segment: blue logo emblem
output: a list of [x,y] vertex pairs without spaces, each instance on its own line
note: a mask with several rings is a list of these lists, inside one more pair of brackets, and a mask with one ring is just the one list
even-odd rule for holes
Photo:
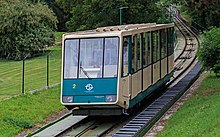
[[93,89],[93,85],[91,84],[87,84],[85,87],[87,91],[91,91]]

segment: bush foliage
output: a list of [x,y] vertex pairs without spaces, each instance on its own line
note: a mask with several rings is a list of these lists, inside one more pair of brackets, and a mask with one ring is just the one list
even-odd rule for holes
[[219,39],[220,33],[220,28],[213,28],[209,31],[205,32],[204,33],[201,45],[203,46],[198,53],[200,62],[203,64],[204,68],[205,68],[212,71],[218,76],[220,73],[220,37]]
[[21,60],[25,55],[30,57],[39,52],[45,49],[45,47],[52,45],[54,43],[55,39],[53,32],[53,30],[56,26],[57,21],[55,16],[54,16],[52,11],[47,6],[40,3],[36,3],[34,4],[27,1],[15,0],[1,0],[0,3],[0,57],[8,59]]
[[4,117],[3,120],[3,121],[14,126],[18,126],[24,129],[26,128],[30,128],[34,125],[29,121],[28,121],[20,119],[13,117],[7,116],[8,117]]

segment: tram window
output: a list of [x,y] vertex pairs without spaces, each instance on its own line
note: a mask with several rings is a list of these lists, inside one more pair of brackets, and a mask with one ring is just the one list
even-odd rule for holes
[[105,43],[104,60],[104,77],[115,77],[117,76],[117,72],[118,58],[118,38],[105,38]]
[[167,55],[167,29],[164,29],[164,35],[163,33],[164,37],[164,54],[166,58]]
[[142,45],[143,45],[142,53],[143,51],[143,65],[144,67],[148,65],[147,62],[147,55],[148,51],[147,47],[148,49],[147,42],[147,33],[144,33],[143,36],[143,41],[142,39],[143,43]]
[[65,47],[64,54],[65,52],[64,56],[65,60],[64,58],[65,65],[64,63],[64,79],[73,78],[77,78],[77,74],[78,62],[78,54],[79,44],[79,40],[65,40]]
[[154,64],[157,60],[157,55],[158,57],[157,50],[157,32],[155,31],[153,32],[152,33],[152,42],[151,40],[152,44],[153,56],[153,62]]
[[170,28],[168,28],[168,35],[169,35],[168,39],[169,37],[168,42],[168,55],[172,54],[171,53],[170,51],[171,47],[171,37],[172,39]]
[[137,39],[137,35],[134,35],[133,37],[132,44],[132,48],[131,46],[132,50],[132,67],[131,72],[133,73],[137,71],[137,66],[136,68],[137,62],[137,46],[135,45],[137,42],[136,43]]
[[160,38],[159,31],[156,31],[156,55],[157,53],[156,57],[156,61],[159,61],[160,59]]
[[150,41],[150,33],[148,32],[146,33],[144,33],[143,36],[143,65],[144,67],[148,66],[151,62],[151,58],[150,54],[151,56]]
[[95,39],[81,39],[80,42],[80,67],[79,78],[87,78],[85,71],[86,72],[87,72],[91,79],[92,78],[97,78],[102,77],[103,52],[103,38],[97,38]]
[[137,70],[141,69],[141,34],[137,34],[137,40],[135,46],[136,44],[137,50],[137,59],[136,57],[137,61],[137,65],[136,63]]
[[168,28],[168,55],[172,55],[173,53],[174,48],[173,45],[173,39],[174,35],[173,37],[174,33],[173,35],[173,29],[172,28]]
[[161,31],[160,29],[160,33],[161,47],[160,45],[161,49],[161,58],[163,59],[166,55],[165,56],[166,51],[165,53],[166,48],[165,50],[165,43],[166,45],[165,40],[165,32],[163,28]]
[[122,73],[123,71],[123,76],[127,76],[129,74],[128,67],[128,62],[129,58],[128,60],[129,56],[128,57],[129,53],[129,40],[130,42],[129,37],[124,37],[123,40],[123,68]]
[[154,44],[154,38],[155,40],[154,36],[154,32],[151,32],[151,38],[152,52],[152,63],[154,63],[155,58],[155,54],[154,47],[155,49]]
[[169,52],[170,48],[170,32],[168,27],[167,30],[167,56],[171,55],[170,54],[170,50]]
[[171,42],[171,54],[175,53],[174,52],[174,36],[175,38],[174,33],[174,28],[171,28],[172,39]]
[[141,35],[139,34],[137,34],[133,36],[132,49],[132,72],[135,72],[141,68],[141,46],[140,48],[141,44]]
[[147,37],[146,41],[147,40],[146,44],[147,42],[147,55],[148,65],[152,63],[151,60],[151,53],[152,55],[151,50],[151,40],[150,42],[151,38],[150,33],[151,32],[146,33]]
[[163,30],[158,31],[160,32],[160,44],[161,56],[161,60],[164,56],[164,52],[163,47],[164,43],[163,38]]
[[172,28],[170,28],[170,40],[171,38],[170,43],[170,56],[172,53],[172,49],[173,43],[172,45],[173,41],[173,35],[172,31],[173,33]]

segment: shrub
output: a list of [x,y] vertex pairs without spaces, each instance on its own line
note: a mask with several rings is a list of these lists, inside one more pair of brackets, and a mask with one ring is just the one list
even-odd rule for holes
[[5,117],[4,116],[3,121],[9,124],[13,124],[12,125],[20,127],[26,129],[26,128],[30,128],[34,125],[29,121],[25,120],[12,117]]
[[30,57],[39,52],[43,51],[47,46],[51,46],[55,41],[55,37],[53,31],[56,27],[56,22],[57,22],[56,18],[51,10],[47,6],[40,3],[33,4],[27,1],[13,0],[4,0],[0,2],[0,57],[3,58],[10,59],[19,60],[23,59],[23,57],[28,55]]
[[199,50],[198,54],[200,63],[201,62],[203,66],[203,67],[214,72],[216,75],[217,76],[219,75],[220,71],[220,37],[219,39],[220,33],[220,28],[213,28],[209,31],[207,31],[204,33],[201,45],[204,46]]

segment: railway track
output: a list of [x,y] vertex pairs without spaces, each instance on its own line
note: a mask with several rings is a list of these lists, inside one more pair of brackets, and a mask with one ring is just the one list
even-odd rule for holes
[[178,29],[184,38],[184,41],[185,45],[181,53],[176,57],[174,61],[175,63],[175,69],[177,73],[175,73],[174,77],[176,78],[171,81],[171,83],[175,83],[173,82],[178,80],[175,80],[177,79],[183,75],[183,73],[185,73],[189,72],[191,66],[196,63],[196,54],[198,50],[200,45],[199,40],[199,39],[196,33],[191,30],[190,27],[185,24],[185,22],[181,16],[178,10],[175,8],[174,12],[175,14],[174,21],[175,19],[175,25]]
[[[140,111],[132,116],[113,116],[85,117],[79,118],[74,122],[67,127],[61,130],[61,129],[54,130],[54,129],[48,131],[44,130],[36,132],[28,136],[63,136],[67,137],[72,136],[80,137],[97,136],[106,136],[123,137],[130,136],[143,136],[153,125],[172,105],[181,96],[197,77],[200,70],[200,67],[196,60],[196,53],[199,48],[199,40],[197,34],[192,31],[185,23],[181,17],[177,9],[175,9],[175,14],[174,21],[175,19],[175,24],[184,39],[184,47],[181,48],[181,53],[177,46],[175,58],[175,70],[174,77],[167,86],[167,90],[161,96],[150,103],[144,108]],[[70,118],[74,120],[74,116],[69,115],[62,119]],[[63,123],[56,127],[57,128],[67,125],[64,121]],[[49,133],[53,131],[55,133]],[[53,123],[58,123],[57,121]]]
[[99,117],[89,117],[89,119],[84,120],[78,124],[77,124],[69,129],[69,131],[67,131],[56,136],[66,136],[83,137],[94,136],[98,137],[103,136],[107,133],[106,132],[112,129],[116,126],[120,124],[120,122],[124,121],[127,118],[123,116],[104,116],[106,117],[101,116]]

